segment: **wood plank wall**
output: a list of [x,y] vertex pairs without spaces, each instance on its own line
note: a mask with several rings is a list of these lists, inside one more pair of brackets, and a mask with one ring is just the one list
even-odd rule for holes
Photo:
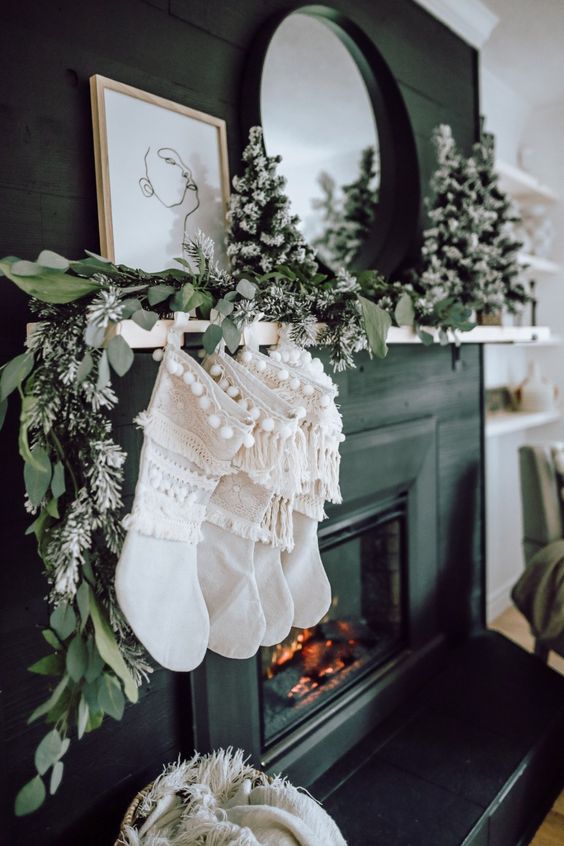
[[[256,33],[270,16],[299,5],[287,0],[96,0],[3,0],[0,11],[0,132],[3,148],[0,160],[0,254],[32,258],[45,246],[73,258],[85,248],[99,249],[88,79],[96,72],[219,116],[227,120],[231,172],[236,173],[242,144],[239,116],[241,74]],[[24,670],[44,652],[38,624],[46,623],[45,588],[32,542],[22,534],[29,521],[24,511],[21,465],[16,453],[17,418],[12,407],[0,440],[3,491],[0,527],[2,534],[2,709],[4,755],[1,831],[9,842],[39,846],[108,843],[129,796],[165,761],[192,750],[187,678],[158,672],[141,705],[128,710],[121,724],[108,719],[103,728],[70,749],[65,780],[59,795],[31,819],[15,821],[11,809],[16,789],[32,775],[32,754],[44,728],[25,726],[28,713],[43,697],[41,681]],[[444,590],[473,605],[473,612],[462,616],[456,602],[444,606],[458,623],[476,620],[479,601],[480,532],[472,529],[460,492],[465,485],[479,513],[479,352],[466,348],[464,378],[453,380],[448,351],[396,350],[383,367],[370,366],[371,376],[361,390],[390,392],[387,418],[402,419],[402,403],[419,403],[449,417],[441,427],[444,461],[441,467],[441,527],[444,555]],[[413,123],[424,191],[433,166],[430,131],[441,120],[450,123],[460,143],[467,149],[475,138],[477,125],[477,57],[474,51],[410,0],[339,0],[337,7],[372,38],[397,77]],[[24,296],[2,279],[0,362],[21,351],[27,315]],[[441,362],[428,378],[441,388],[423,395],[414,393],[423,382],[418,361]],[[472,534],[472,552],[463,533]],[[445,564],[458,558],[458,568]]]

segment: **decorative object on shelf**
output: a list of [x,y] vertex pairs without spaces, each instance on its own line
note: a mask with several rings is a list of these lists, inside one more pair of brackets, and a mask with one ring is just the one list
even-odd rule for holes
[[517,394],[520,410],[526,412],[541,412],[554,410],[557,393],[557,388],[549,380],[542,376],[539,361],[529,362],[527,377],[517,390]]
[[429,214],[432,225],[424,232],[423,263],[417,284],[426,297],[427,305],[430,311],[438,299],[452,298],[456,312],[463,307],[486,313],[499,311],[502,307],[512,311],[530,300],[520,277],[521,269],[516,258],[522,244],[513,240],[510,229],[516,217],[508,198],[499,188],[494,170],[493,137],[484,133],[480,142],[473,147],[473,155],[467,159],[456,147],[450,127],[443,125],[436,129],[433,136],[438,162],[431,184],[433,196]]
[[347,846],[335,823],[310,794],[295,787],[287,780],[279,777],[272,778],[247,764],[242,750],[221,749],[204,757],[196,753],[190,760],[168,765],[155,781],[135,797],[124,818],[115,846],[149,846],[158,842],[159,846],[196,846],[213,841],[214,846],[280,846],[291,843],[300,846]]
[[252,270],[259,274],[274,272],[279,265],[295,265],[310,279],[319,271],[314,252],[298,229],[299,217],[291,213],[289,197],[284,193],[285,178],[277,173],[277,167],[281,161],[281,156],[267,156],[264,149],[262,127],[251,127],[248,144],[243,153],[245,167],[243,175],[234,177],[232,194],[229,205],[227,238],[228,242],[227,253],[234,270]]
[[199,229],[205,231],[218,245],[217,259],[224,265],[225,215],[229,190],[229,181],[225,124],[223,120],[95,74],[91,79],[92,106],[101,248],[102,253],[118,263],[153,271],[171,267],[177,256],[185,257],[185,244],[194,238]]
[[527,237],[528,248],[525,250],[535,256],[548,259],[552,253],[554,238],[554,226],[552,221],[548,215],[548,208],[546,204],[540,203],[535,203],[531,204],[522,204],[520,214],[522,221],[522,225]]

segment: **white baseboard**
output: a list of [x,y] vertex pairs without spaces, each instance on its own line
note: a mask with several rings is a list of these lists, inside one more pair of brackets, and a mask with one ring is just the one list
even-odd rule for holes
[[512,589],[520,574],[517,574],[508,581],[487,594],[486,601],[486,620],[488,624],[513,605],[510,595]]

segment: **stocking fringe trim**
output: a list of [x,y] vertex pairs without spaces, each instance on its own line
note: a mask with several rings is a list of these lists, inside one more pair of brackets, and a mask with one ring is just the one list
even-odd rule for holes
[[180,522],[168,520],[161,515],[134,508],[132,512],[123,518],[122,525],[127,531],[133,530],[143,535],[163,540],[178,541],[187,543],[191,545],[197,545],[202,539],[200,527],[200,522]]
[[262,522],[261,527],[266,531],[268,538],[267,542],[272,546],[279,548],[283,550],[291,551],[294,546],[292,510],[293,512],[293,498],[288,498],[279,494],[273,494]]
[[181,427],[157,410],[142,412],[134,420],[157,444],[192,461],[208,476],[218,476],[227,475],[235,471],[230,460],[221,459],[214,456],[196,433]]
[[277,432],[267,432],[257,428],[253,433],[256,442],[252,448],[242,448],[235,457],[234,464],[249,475],[253,480],[274,490],[283,490],[289,495],[298,492],[308,479],[307,444],[303,432],[298,428],[290,438],[283,439]]
[[210,502],[206,512],[206,521],[216,526],[242,538],[256,542],[268,543],[270,539],[268,531],[263,527],[247,521],[239,517],[235,518],[230,514],[224,511],[216,505]]
[[324,510],[324,498],[316,496],[312,494],[301,494],[295,498],[293,506],[295,511],[304,515],[318,523],[321,522],[328,517]]
[[309,473],[311,484],[305,483],[304,490],[311,490],[313,482],[317,493],[330,502],[337,504],[342,503],[342,498],[339,483],[340,464],[341,458],[339,451],[339,433],[328,432],[321,427],[307,422],[303,427],[307,445],[307,457]]

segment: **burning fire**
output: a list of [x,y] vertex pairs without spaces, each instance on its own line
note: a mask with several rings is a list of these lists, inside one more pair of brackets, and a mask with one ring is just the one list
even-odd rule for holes
[[354,627],[346,621],[331,621],[331,629],[335,636],[329,638],[324,635],[323,623],[312,629],[303,630],[289,640],[274,647],[269,666],[266,667],[265,674],[267,678],[271,679],[287,668],[289,664],[297,665],[304,671],[299,680],[287,693],[287,697],[295,701],[301,699],[325,684],[328,679],[356,661],[355,648],[359,642],[354,636]]

